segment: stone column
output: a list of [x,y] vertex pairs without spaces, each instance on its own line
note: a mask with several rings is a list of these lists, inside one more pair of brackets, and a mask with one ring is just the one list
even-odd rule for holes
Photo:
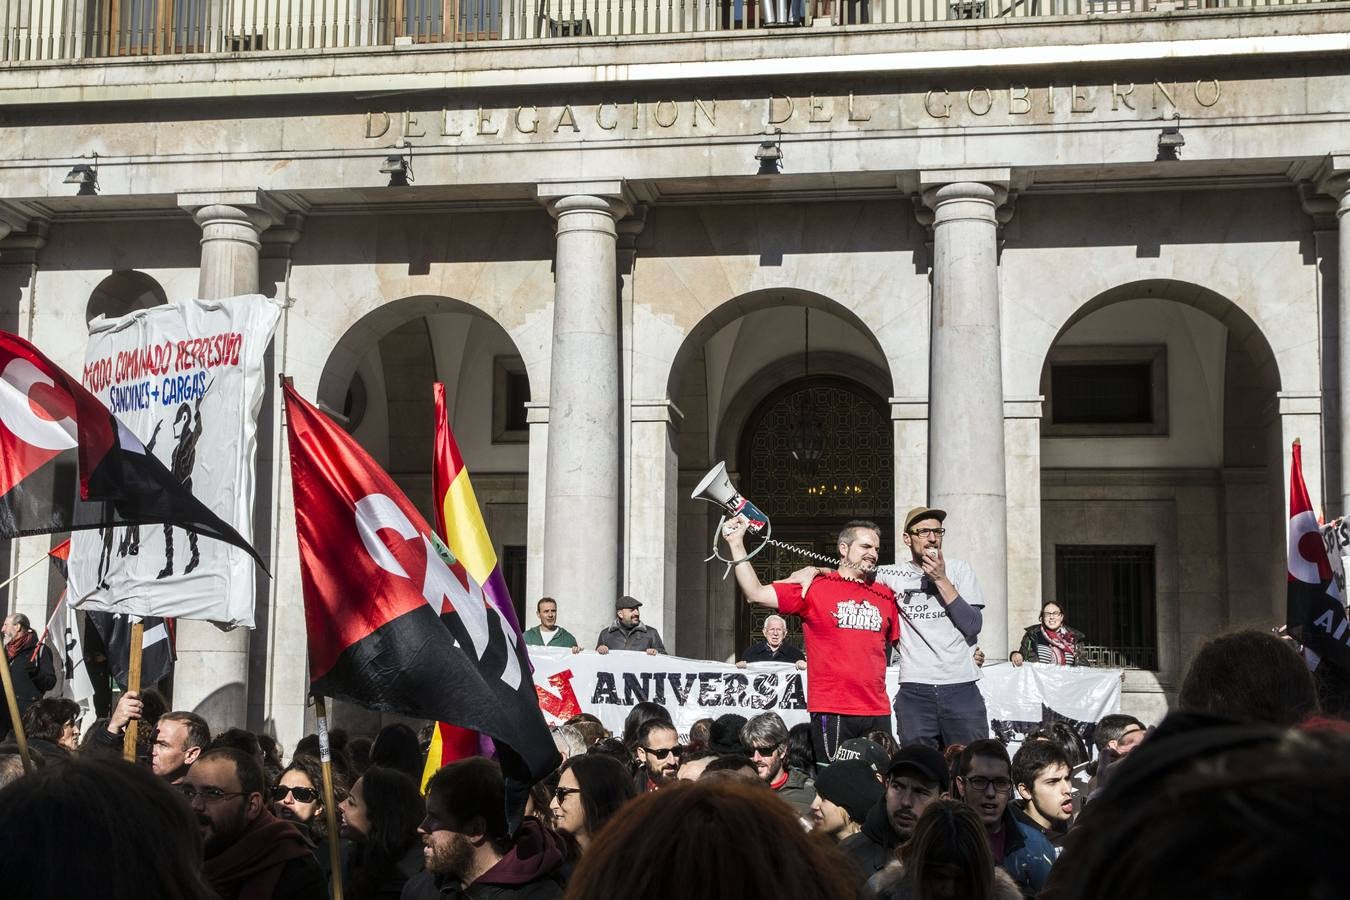
[[544,520],[543,592],[557,599],[570,629],[582,644],[591,644],[601,628],[612,620],[619,589],[620,543],[620,425],[619,315],[617,291],[617,223],[630,209],[622,180],[582,182],[554,182],[539,185],[537,194],[557,221],[553,339],[550,367],[549,414]]
[[[259,287],[260,233],[282,218],[276,205],[260,190],[178,194],[178,205],[190,213],[203,232],[198,294],[201,299],[219,299],[257,292]],[[181,620],[177,632],[178,661],[175,670],[173,700],[174,709],[194,711],[206,718],[213,731],[230,727],[249,727],[248,692],[250,630],[242,627],[225,633],[209,622]]]
[[216,299],[259,292],[260,233],[285,217],[279,207],[264,192],[256,190],[179,194],[178,204],[189,211],[202,231],[198,296],[204,299]]
[[948,511],[946,554],[968,561],[976,572],[985,605],[980,645],[992,660],[1006,657],[1008,644],[1006,498],[998,259],[998,210],[1007,198],[1008,170],[921,172],[924,205],[933,211],[933,250],[929,417],[929,504]]

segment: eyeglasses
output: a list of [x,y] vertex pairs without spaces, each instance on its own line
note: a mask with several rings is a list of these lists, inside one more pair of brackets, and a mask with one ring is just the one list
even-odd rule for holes
[[668,756],[672,754],[679,755],[683,748],[677,745],[673,747],[661,749],[656,749],[644,746],[640,748],[646,753],[654,757],[659,760],[664,760]]
[[1047,611],[1042,614],[1046,618],[1062,618],[1064,614],[1062,611]]
[[283,802],[288,794],[293,795],[296,801],[302,803],[315,803],[319,798],[319,793],[316,789],[296,786],[277,785],[271,789],[270,795],[273,802]]
[[199,798],[205,803],[213,803],[228,798],[245,796],[248,792],[227,792],[217,787],[210,786],[199,789],[192,785],[184,783],[177,786],[179,791],[189,804],[193,804]]
[[965,785],[977,793],[986,793],[992,786],[996,795],[1007,795],[1011,793],[1013,784],[1010,778],[996,778],[992,779],[979,776],[963,778]]
[[580,788],[567,788],[559,786],[553,792],[553,799],[557,801],[560,805],[564,803],[569,795],[582,793]]
[[921,528],[913,529],[909,532],[914,536],[928,537],[941,536],[945,534],[946,528]]
[[779,751],[782,745],[780,743],[766,747],[760,747],[754,746],[750,748],[749,754],[752,758],[757,756],[760,757],[771,757]]

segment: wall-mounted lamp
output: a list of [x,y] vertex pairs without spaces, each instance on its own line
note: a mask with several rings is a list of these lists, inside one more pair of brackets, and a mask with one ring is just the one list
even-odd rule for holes
[[77,196],[92,196],[98,194],[98,153],[92,153],[93,165],[81,163],[74,166],[62,181],[66,184],[75,184],[79,186]]
[[[412,157],[412,146],[405,144],[407,151],[407,156],[400,153],[392,153],[387,156],[379,171],[390,176],[388,186],[393,187],[404,187],[409,186],[411,181],[415,180],[412,169],[411,161]],[[393,149],[400,149],[397,145]]]
[[773,139],[763,141],[759,146],[754,157],[759,163],[758,175],[767,175],[780,174],[782,167],[781,130],[775,129]]
[[1163,127],[1158,137],[1156,161],[1175,161],[1180,159],[1180,150],[1185,144],[1185,139],[1181,132],[1180,115],[1174,115],[1175,124]]

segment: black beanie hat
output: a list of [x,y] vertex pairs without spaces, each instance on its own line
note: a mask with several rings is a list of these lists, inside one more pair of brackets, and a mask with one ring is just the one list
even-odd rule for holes
[[816,791],[824,799],[846,810],[850,818],[859,823],[863,822],[868,812],[882,796],[884,789],[871,765],[863,760],[857,759],[834,763],[820,771],[815,780]]

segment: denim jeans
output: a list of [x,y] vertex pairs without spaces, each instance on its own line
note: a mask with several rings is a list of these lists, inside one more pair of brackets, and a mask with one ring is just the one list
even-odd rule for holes
[[965,744],[990,736],[986,707],[976,681],[958,684],[938,685],[902,683],[893,702],[901,747],[923,743],[939,750],[953,744]]

